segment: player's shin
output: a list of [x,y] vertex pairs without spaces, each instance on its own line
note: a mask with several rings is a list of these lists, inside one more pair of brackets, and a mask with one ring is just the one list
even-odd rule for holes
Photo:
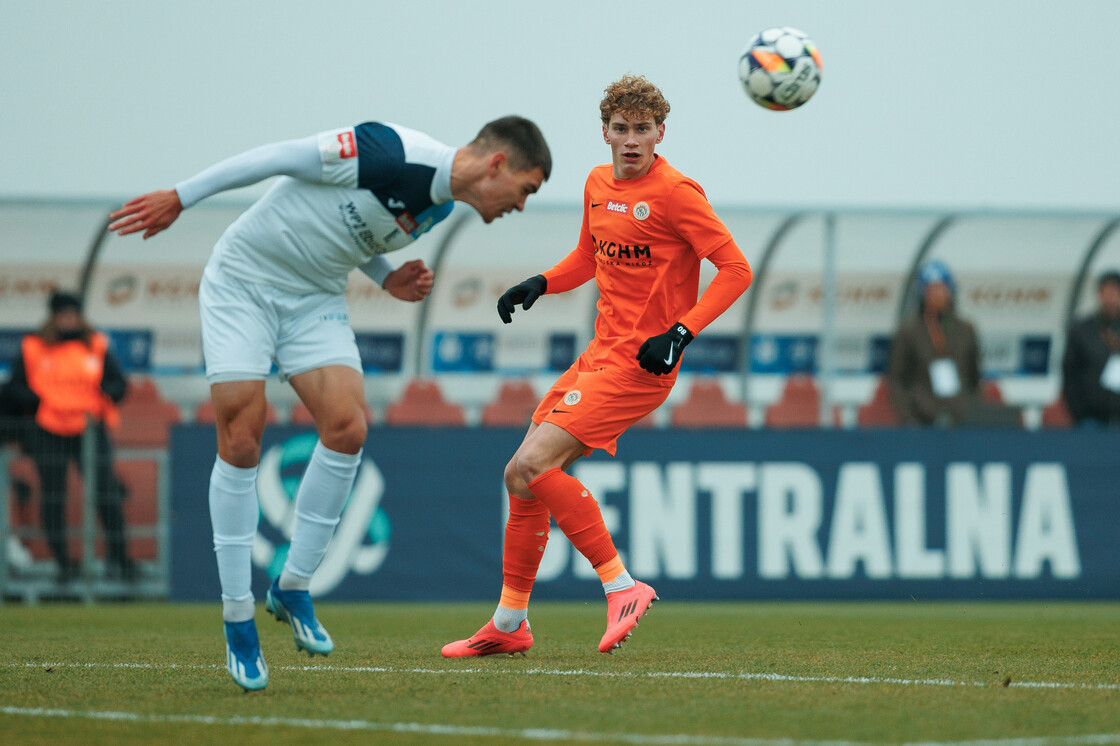
[[598,504],[587,488],[579,481],[555,467],[543,473],[528,485],[530,490],[548,509],[555,518],[558,525],[574,546],[596,568],[618,557],[618,553],[603,520]]
[[503,554],[503,584],[502,595],[493,618],[495,626],[502,632],[515,632],[527,618],[527,609],[531,591],[549,537],[549,511],[538,499],[525,500],[510,494],[509,499],[509,517],[506,524]]
[[350,492],[361,460],[361,450],[356,454],[346,454],[333,451],[318,443],[302,479],[296,499],[296,522],[287,558],[278,583],[281,590],[307,590],[312,575],[324,556]]
[[254,602],[251,590],[251,552],[259,515],[256,491],[257,467],[238,468],[218,458],[215,462],[210,481],[209,501],[214,547],[217,562],[223,602],[223,619],[228,622],[242,622],[253,618]]

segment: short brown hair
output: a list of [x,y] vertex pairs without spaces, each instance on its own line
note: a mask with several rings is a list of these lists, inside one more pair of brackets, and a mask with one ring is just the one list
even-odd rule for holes
[[517,171],[529,171],[536,167],[541,167],[544,180],[548,180],[552,166],[550,150],[539,128],[531,120],[515,115],[509,115],[492,121],[484,125],[470,144],[471,148],[479,152],[505,151],[511,167]]
[[601,121],[604,125],[608,125],[613,114],[620,113],[629,118],[637,118],[651,117],[657,125],[663,124],[670,110],[670,106],[660,90],[643,76],[628,75],[608,85],[600,104]]

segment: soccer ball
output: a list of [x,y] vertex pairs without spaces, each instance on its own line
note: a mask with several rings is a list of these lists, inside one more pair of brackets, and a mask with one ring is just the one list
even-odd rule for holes
[[768,28],[752,38],[739,59],[739,76],[745,91],[754,102],[768,109],[782,111],[796,108],[807,102],[817,89],[821,79],[822,63],[820,54],[813,42],[801,31],[791,27]]

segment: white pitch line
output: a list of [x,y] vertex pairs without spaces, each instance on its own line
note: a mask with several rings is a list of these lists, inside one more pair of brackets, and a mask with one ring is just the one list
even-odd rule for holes
[[[732,672],[620,672],[579,669],[512,669],[472,667],[451,669],[362,666],[307,665],[303,666],[270,666],[272,671],[290,671],[435,675],[460,675],[483,674],[539,676],[565,676],[597,678],[657,679],[664,678],[763,681],[786,683],[815,683],[911,686],[972,687],[997,687],[1005,685],[998,681],[968,681],[939,678],[914,679],[904,678],[849,676],[809,676],[768,673]],[[224,666],[201,664],[87,663],[58,662],[0,664],[5,667],[48,668],[90,668],[224,670]],[[1120,684],[1083,682],[1012,681],[1005,686],[1012,688],[1039,688],[1044,689],[1120,691]]]
[[[185,714],[160,715],[118,711],[92,711],[2,706],[0,715],[66,719],[84,719],[132,723],[231,726],[293,727],[320,730],[374,731],[454,737],[510,738],[519,740],[601,742],[644,744],[659,746],[882,746],[882,744],[839,740],[807,740],[784,738],[778,739],[671,734],[601,733],[540,728],[513,729],[418,723],[266,717],[225,717]],[[1087,735],[1002,739],[950,742],[926,742],[903,744],[899,746],[1103,746],[1120,743],[1120,734],[1085,734]]]

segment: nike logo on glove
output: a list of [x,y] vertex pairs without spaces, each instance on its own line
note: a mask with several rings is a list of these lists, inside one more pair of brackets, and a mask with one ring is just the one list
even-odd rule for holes
[[673,366],[674,358],[676,351],[676,346],[670,342],[670,350],[668,355],[666,359],[664,360],[665,364],[671,368]]

